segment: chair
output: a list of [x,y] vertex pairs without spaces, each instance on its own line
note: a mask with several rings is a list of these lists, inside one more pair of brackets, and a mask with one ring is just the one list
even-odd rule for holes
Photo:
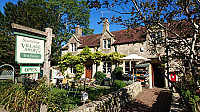
[[98,81],[94,79],[91,79],[91,82],[89,84],[89,90],[91,90],[91,88],[95,88],[95,89],[98,93],[97,89],[97,85],[96,85]]
[[67,84],[68,80],[67,78],[64,78],[60,84],[61,85],[61,89],[62,89],[64,84],[66,86],[64,88],[66,89],[67,88]]
[[[67,96],[68,97],[70,93],[70,91],[71,89],[74,93],[74,98],[76,96],[78,88],[77,85],[77,81],[75,81],[71,79],[69,79],[67,83],[67,87],[68,91]],[[74,92],[74,90],[75,90],[75,91]]]

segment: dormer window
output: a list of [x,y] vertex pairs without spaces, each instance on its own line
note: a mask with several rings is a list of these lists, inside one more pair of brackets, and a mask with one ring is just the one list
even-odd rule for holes
[[111,47],[111,39],[103,39],[103,49],[110,49]]
[[76,45],[76,43],[71,43],[71,51],[74,52],[77,50]]
[[160,43],[161,41],[161,39],[160,39],[162,36],[162,32],[160,31],[158,32],[152,32],[150,35],[151,41],[154,43]]

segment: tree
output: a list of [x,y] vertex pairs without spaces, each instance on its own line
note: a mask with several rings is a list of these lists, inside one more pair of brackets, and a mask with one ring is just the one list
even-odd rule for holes
[[[52,54],[51,58],[53,62],[52,64],[56,65],[60,58],[61,53],[60,49],[63,43],[64,42],[68,41],[71,35],[75,31],[75,27],[78,23],[82,28],[83,26],[83,33],[84,35],[88,34],[92,34],[93,30],[89,28],[89,20],[90,14],[89,16],[90,11],[86,4],[86,2],[82,0],[81,1],[71,0],[52,0],[48,1],[44,0],[22,0],[17,2],[17,4],[14,4],[10,2],[6,3],[4,7],[4,14],[1,13],[1,20],[2,18],[1,24],[4,24],[4,33],[9,33],[9,35],[7,36],[14,38],[12,34],[13,30],[10,25],[12,23],[16,23],[22,25],[40,30],[44,30],[45,28],[50,27],[53,29],[53,33],[57,36],[53,38],[52,49]],[[12,52],[15,49],[11,49]]]
[[12,63],[14,59],[13,54],[14,56],[14,38],[9,36],[10,35],[7,31],[6,29],[4,16],[0,11],[0,64]]
[[[141,26],[145,26],[147,29],[147,33],[151,34],[157,32],[158,29],[164,31],[165,36],[161,36],[154,39],[149,38],[150,42],[149,44],[153,52],[158,54],[161,60],[166,65],[167,71],[167,75],[164,75],[172,85],[178,91],[182,98],[186,107],[187,111],[199,111],[199,95],[195,92],[198,90],[200,77],[199,74],[198,69],[196,69],[199,65],[199,51],[200,53],[199,47],[199,43],[200,39],[199,34],[199,30],[200,0],[164,0],[166,1],[158,0],[118,0],[108,1],[106,0],[102,2],[98,0],[88,0],[89,8],[106,8],[118,14],[118,16],[113,16],[111,19],[112,22],[127,26],[128,28]],[[171,68],[178,69],[182,76],[180,76],[182,79],[180,83],[175,83],[170,80],[169,75],[169,67]],[[162,46],[166,49],[166,53],[164,56],[160,55],[159,49],[162,48],[158,46]],[[170,65],[169,61],[180,61],[179,66]],[[130,16],[128,18],[124,18],[125,14]]]

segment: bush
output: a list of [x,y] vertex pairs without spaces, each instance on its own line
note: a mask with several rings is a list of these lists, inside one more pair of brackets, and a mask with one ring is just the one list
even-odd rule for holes
[[97,71],[94,76],[94,77],[98,82],[96,83],[101,84],[102,82],[106,77],[106,74],[102,73],[101,71]]
[[112,89],[115,91],[126,86],[126,83],[120,80],[114,80],[113,84],[112,85]]
[[[30,87],[29,85],[28,87],[28,82],[24,82],[24,84],[19,83],[15,84],[12,83],[12,81],[0,81],[0,105],[4,105],[1,107],[10,111],[14,111],[18,112],[25,111],[32,111],[36,112],[39,111],[41,103],[47,105],[48,109],[48,111],[68,111],[78,107],[78,106],[82,104],[80,100],[80,96],[75,98],[72,96],[67,97],[67,92],[66,90],[62,90],[55,88],[54,88],[51,90],[44,82],[44,80],[38,80],[38,81],[33,84],[32,82]],[[29,80],[28,78],[27,81]]]
[[123,68],[121,67],[116,67],[113,72],[113,73],[116,78],[117,79],[121,79],[122,77],[123,72]]

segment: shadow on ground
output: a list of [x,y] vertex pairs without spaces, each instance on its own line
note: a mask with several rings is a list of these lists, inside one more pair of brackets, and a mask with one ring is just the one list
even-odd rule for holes
[[169,112],[171,103],[171,96],[172,96],[170,91],[169,90],[155,89],[145,89],[147,90],[143,90],[143,92],[138,95],[133,101],[127,104],[126,104],[124,108],[122,108],[121,112]]

